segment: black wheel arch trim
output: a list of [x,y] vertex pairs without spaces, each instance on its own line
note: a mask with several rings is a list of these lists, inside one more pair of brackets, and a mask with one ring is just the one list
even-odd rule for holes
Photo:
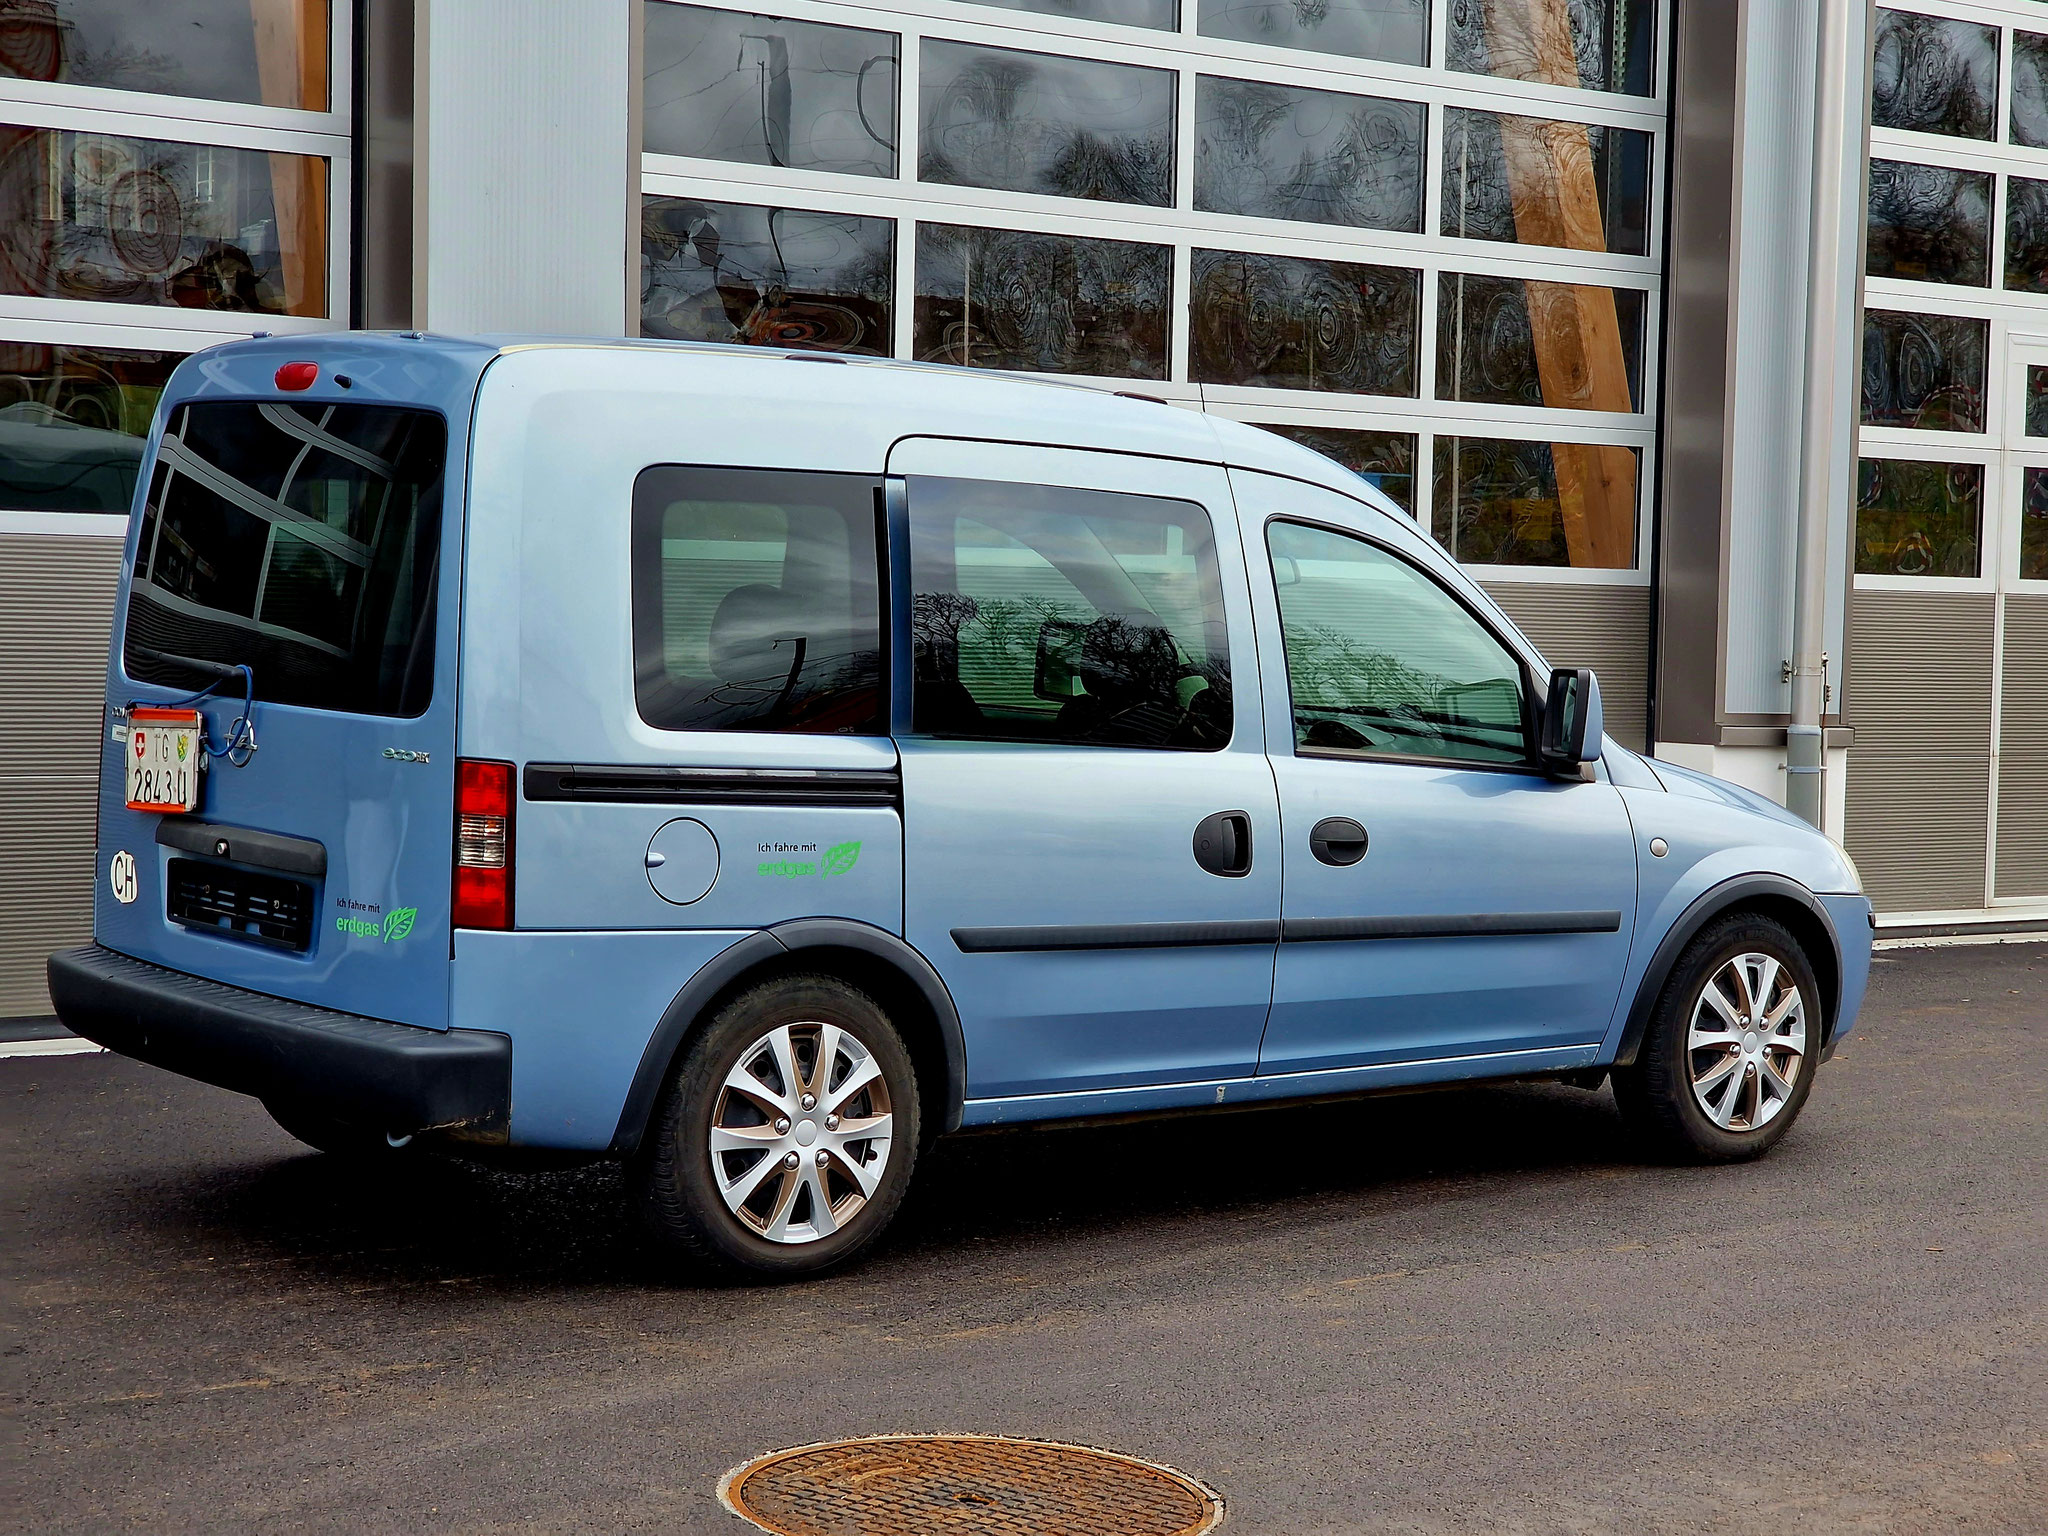
[[1712,887],[1695,899],[1671,926],[1653,954],[1638,986],[1611,1067],[1633,1066],[1652,1015],[1681,953],[1708,924],[1724,913],[1760,897],[1792,900],[1813,917],[1829,940],[1833,953],[1827,958],[1831,974],[1821,980],[1831,993],[1825,998],[1826,1050],[1833,1034],[1839,1010],[1842,972],[1841,939],[1825,906],[1810,889],[1787,877],[1763,872],[1733,877]]
[[752,932],[718,954],[689,979],[663,1013],[637,1068],[609,1149],[614,1156],[629,1156],[637,1149],[669,1071],[690,1032],[719,997],[750,972],[768,964],[815,950],[852,951],[889,967],[917,992],[933,1015],[943,1056],[945,1099],[937,1124],[941,1134],[959,1129],[964,1111],[966,1074],[964,1038],[956,1006],[938,973],[915,948],[894,933],[851,919],[805,917]]

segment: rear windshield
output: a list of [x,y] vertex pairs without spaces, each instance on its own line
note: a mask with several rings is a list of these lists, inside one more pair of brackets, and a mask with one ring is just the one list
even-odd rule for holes
[[419,716],[430,703],[446,426],[438,413],[384,406],[216,402],[181,405],[170,419],[145,504],[124,643],[125,670],[140,681],[190,689],[209,679],[179,658],[251,667],[256,697],[279,703],[387,716]]

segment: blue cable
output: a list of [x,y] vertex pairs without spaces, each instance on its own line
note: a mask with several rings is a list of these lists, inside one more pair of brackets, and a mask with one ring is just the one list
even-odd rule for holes
[[[243,679],[243,712],[231,723],[226,743],[218,743],[208,734],[206,716],[200,713],[202,747],[210,756],[223,758],[233,767],[246,766],[257,747],[251,718],[253,711],[253,671],[247,664],[235,664],[231,669]],[[130,700],[127,707],[173,708],[197,703],[215,694],[228,679],[223,677],[192,693],[166,701]]]

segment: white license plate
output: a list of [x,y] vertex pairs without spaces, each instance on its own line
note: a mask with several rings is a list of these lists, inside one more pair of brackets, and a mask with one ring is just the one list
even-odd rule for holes
[[126,803],[131,809],[164,813],[189,813],[198,805],[203,726],[197,711],[137,707],[130,712],[126,760]]

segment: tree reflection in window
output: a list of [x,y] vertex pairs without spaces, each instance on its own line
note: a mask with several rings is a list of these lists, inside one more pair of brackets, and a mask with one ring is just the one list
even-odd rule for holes
[[2035,148],[2048,147],[2048,36],[2015,31],[2013,38],[2010,125],[2009,130],[2011,143]]
[[2023,471],[2020,517],[2020,559],[2019,578],[2025,580],[2048,581],[2048,468],[2030,467]]
[[1992,175],[1907,162],[1872,159],[1869,164],[1867,275],[1977,286],[1988,284]]
[[929,39],[920,52],[920,181],[1163,207],[1172,204],[1175,75],[1169,71]]
[[1646,96],[1653,90],[1653,0],[1447,0],[1446,64],[1451,70],[1547,84]]
[[1440,279],[1437,391],[1439,399],[1479,403],[1625,412],[1639,409],[1645,295],[1643,291],[1445,272]]
[[1178,24],[1178,0],[970,0],[974,3],[1076,19],[1168,31],[1176,31]]
[[2048,182],[2014,176],[2007,178],[2007,200],[2003,283],[2007,290],[2032,293],[2048,293]]
[[1168,246],[1015,231],[920,223],[918,229],[913,351],[917,359],[979,367],[1143,379],[1166,379],[1172,254]]
[[1420,274],[1406,269],[1288,257],[1196,249],[1193,253],[1191,376],[1196,382],[1414,397],[1415,393]]
[[183,354],[0,342],[0,509],[127,513],[157,398]]
[[1866,425],[1973,432],[1985,429],[1984,402],[1989,323],[1983,320],[1869,309],[1865,314],[1863,351],[1862,420]]
[[1444,233],[1463,238],[1639,255],[1647,253],[1651,134],[1633,130],[1451,107],[1445,111],[1442,218]]
[[1436,538],[1463,563],[1626,570],[1636,565],[1636,519],[1641,450],[1618,445],[1439,436],[1436,440],[1431,520]]
[[1872,66],[1872,126],[1988,140],[1995,138],[2000,40],[1997,26],[1901,11],[1878,9]]
[[885,356],[892,353],[893,222],[882,218],[649,196],[642,201],[641,333],[648,336]]
[[1418,103],[1203,76],[1197,90],[1195,206],[1202,211],[1405,231],[1420,231],[1425,108]]
[[1421,66],[1428,62],[1428,0],[1270,0],[1199,0],[1197,31],[1204,37]]
[[1982,465],[1865,458],[1860,460],[1855,541],[1855,570],[1860,574],[1966,578],[1979,575],[1983,482]]
[[1357,430],[1259,422],[1259,426],[1329,457],[1369,482],[1404,511],[1414,513],[1414,468],[1418,437],[1413,433]]

